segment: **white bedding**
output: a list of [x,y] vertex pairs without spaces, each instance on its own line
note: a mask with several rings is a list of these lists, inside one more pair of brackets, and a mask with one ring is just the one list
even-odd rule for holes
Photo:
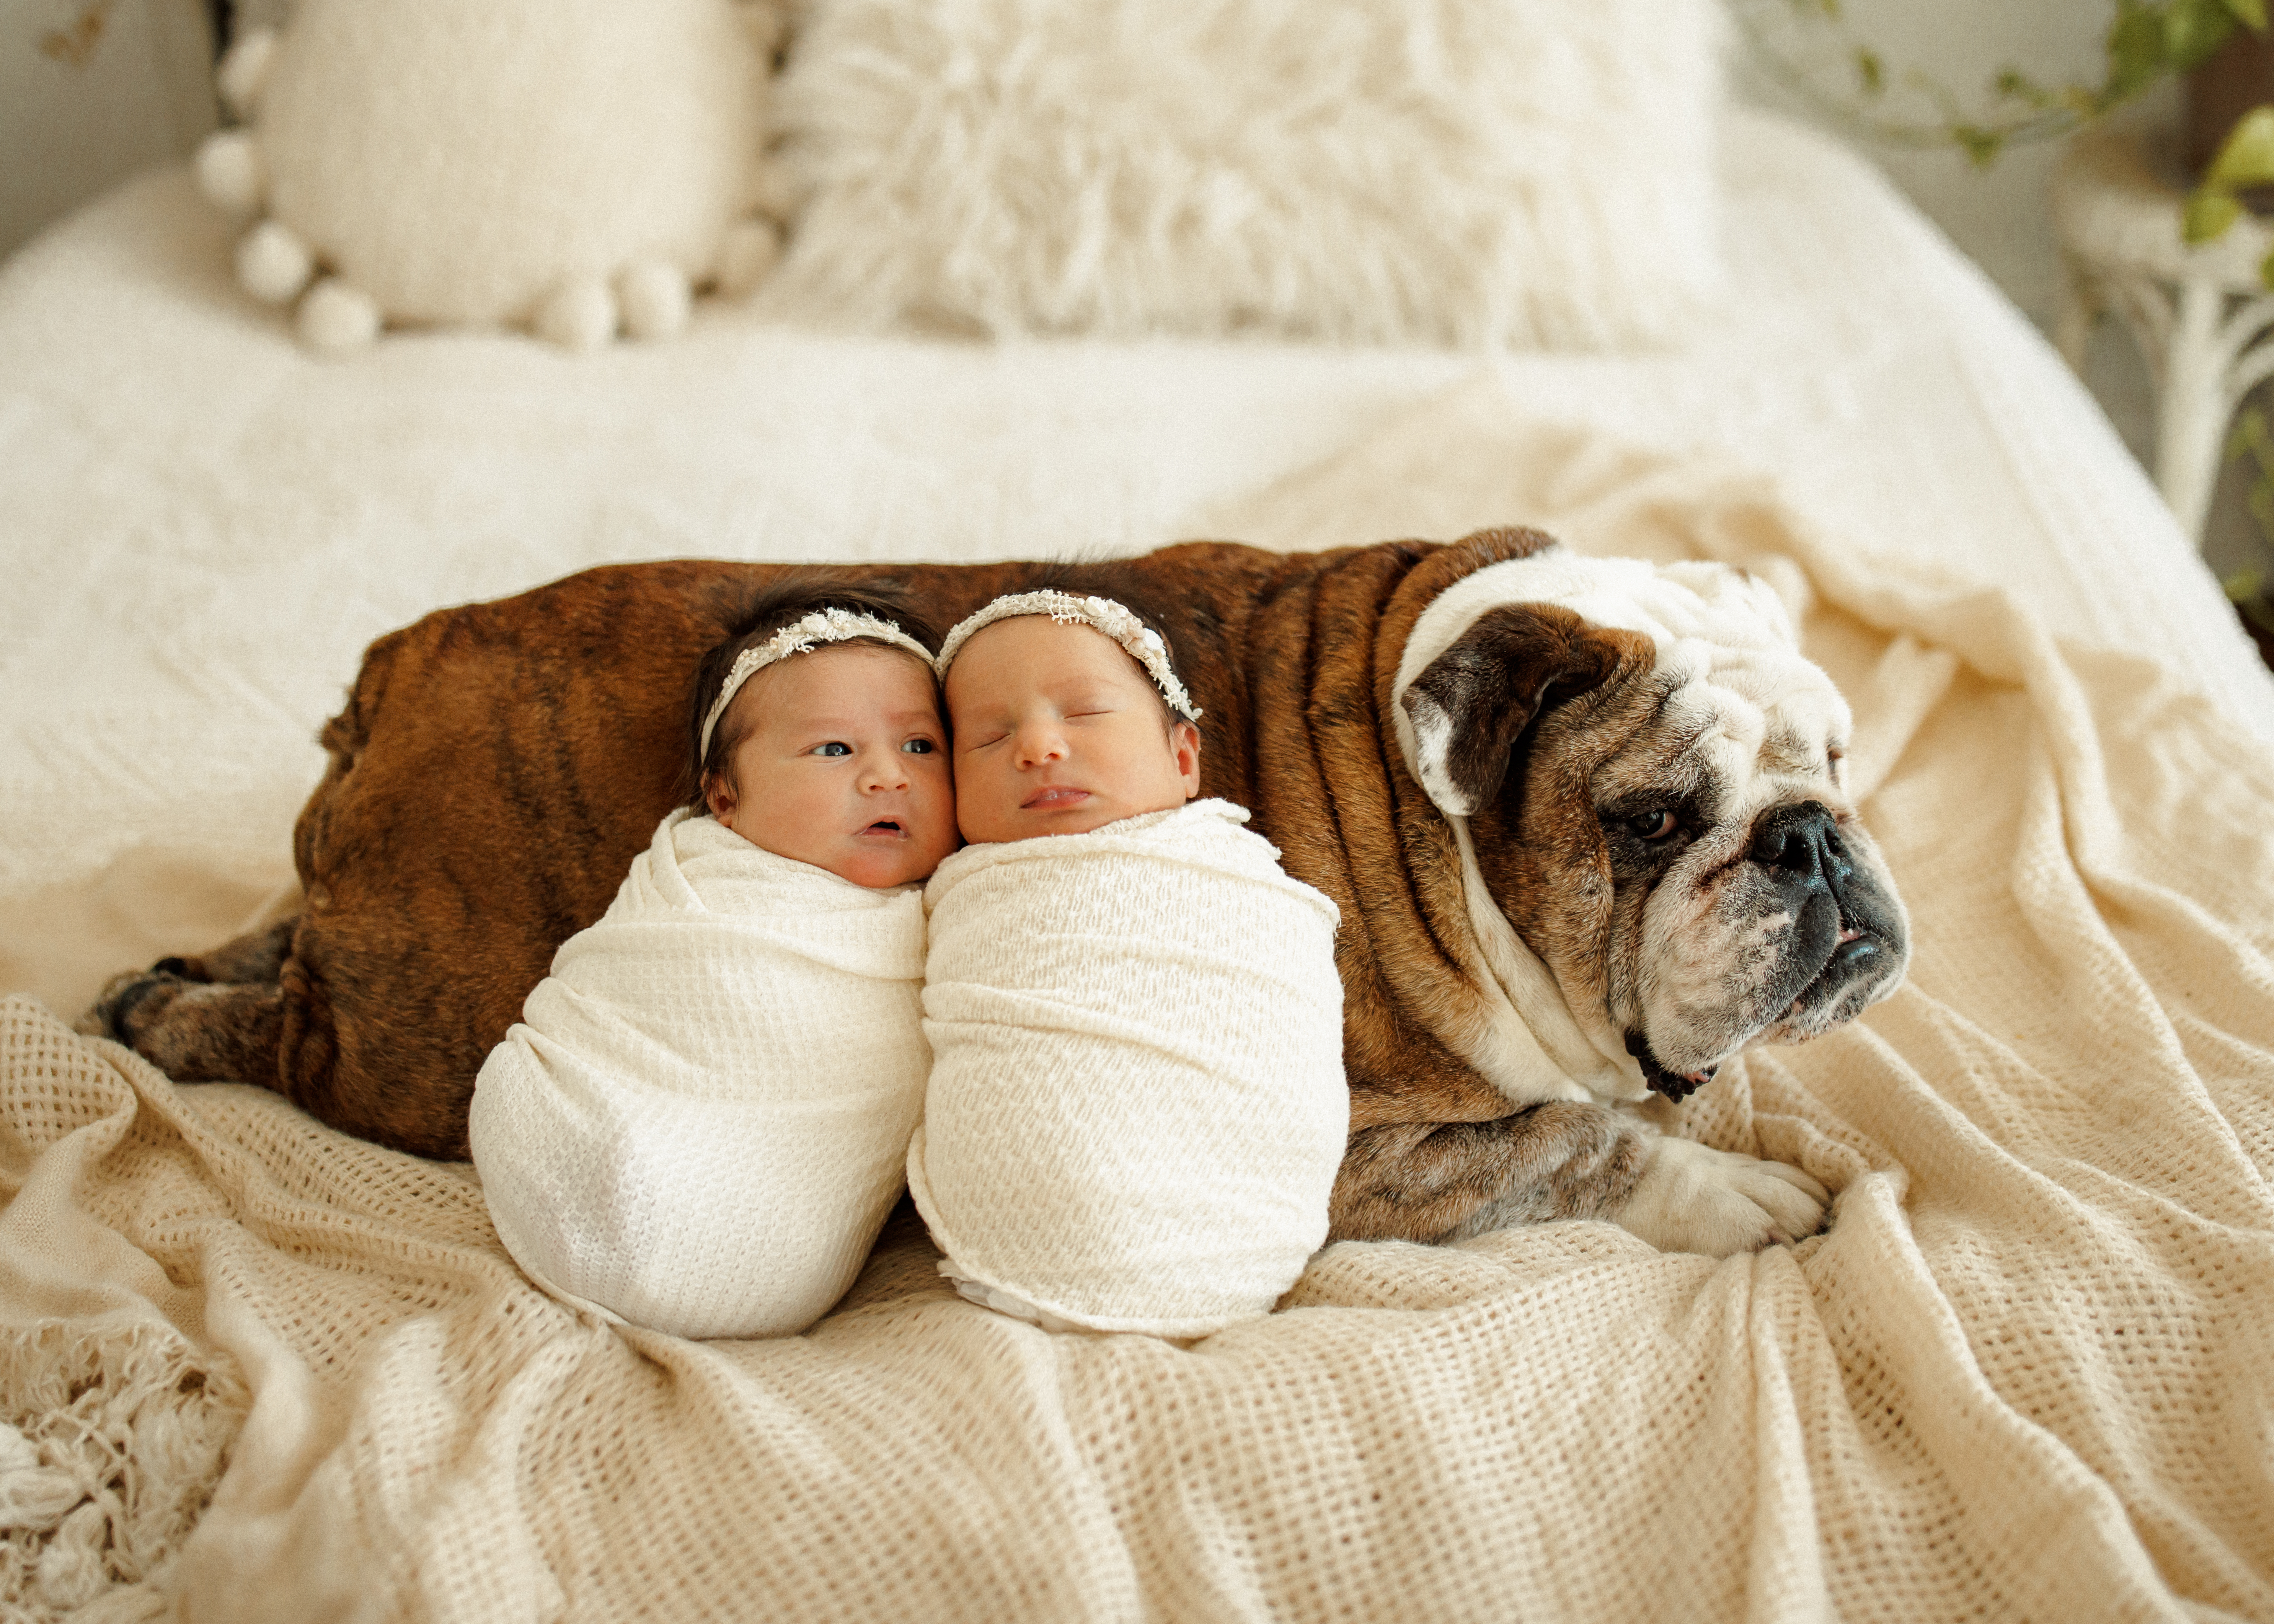
[[[1461,354],[1250,345],[981,345],[813,337],[712,306],[682,342],[573,357],[520,338],[400,337],[343,363],[314,359],[230,282],[228,226],[173,169],[128,184],[0,267],[0,990],[29,989],[72,1014],[111,968],[226,932],[290,879],[290,823],[323,763],[313,738],[373,636],[440,605],[508,592],[598,561],[695,554],[781,559],[961,559],[1141,550],[1209,530],[1210,514],[1466,380],[1481,364]],[[1726,143],[1734,304],[1682,352],[1643,357],[1518,356],[1496,364],[1528,417],[1594,426],[1667,449],[1717,451],[1774,473],[1796,507],[1855,545],[1936,559],[2023,592],[2056,630],[2173,661],[2240,726],[2274,740],[2274,688],[2153,491],[2090,400],[2020,316],[1865,165],[1788,123],[1736,114]]]

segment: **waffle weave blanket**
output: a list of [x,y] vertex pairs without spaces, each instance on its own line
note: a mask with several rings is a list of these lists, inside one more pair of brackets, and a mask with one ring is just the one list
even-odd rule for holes
[[923,921],[918,890],[875,891],[762,849],[712,819],[681,811],[666,817],[600,921],[569,939],[480,1073],[469,1124],[475,1160],[501,1239],[531,1275],[560,1294],[642,1325],[689,1337],[779,1335],[804,1330],[851,1285],[901,1186],[901,1165],[921,1103],[928,1057],[920,1026]]
[[924,1029],[935,1053],[923,1117],[908,1155],[908,1184],[953,1279],[973,1298],[1041,1323],[1193,1337],[1269,1311],[1326,1237],[1329,1195],[1348,1132],[1333,902],[1282,872],[1271,845],[1244,828],[1246,810],[1215,799],[1122,820],[1090,832],[968,847],[945,861],[925,890],[930,919]]

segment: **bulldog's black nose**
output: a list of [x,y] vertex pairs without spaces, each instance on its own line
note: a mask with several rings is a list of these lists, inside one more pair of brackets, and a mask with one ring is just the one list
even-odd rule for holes
[[1854,872],[1854,864],[1841,840],[1836,819],[1829,809],[1818,802],[1803,802],[1777,808],[1758,821],[1749,858],[1768,868],[1781,884],[1810,890],[1837,890]]

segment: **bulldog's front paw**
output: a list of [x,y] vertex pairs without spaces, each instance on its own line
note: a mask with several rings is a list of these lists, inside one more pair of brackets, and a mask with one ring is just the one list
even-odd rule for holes
[[129,971],[116,976],[106,985],[94,1004],[74,1023],[76,1030],[84,1035],[110,1038],[132,1049],[138,1047],[137,1040],[150,1023],[163,1014],[189,981],[164,966],[179,961],[167,960],[155,971]]
[[1626,1202],[1609,1216],[1621,1225],[1663,1251],[1683,1251],[1720,1257],[1792,1242],[1820,1229],[1831,1197],[1823,1185],[1796,1168],[1668,1137],[1653,1139],[1651,1162]]

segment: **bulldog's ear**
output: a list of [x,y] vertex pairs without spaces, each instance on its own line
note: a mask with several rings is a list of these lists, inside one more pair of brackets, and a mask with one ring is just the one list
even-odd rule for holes
[[1618,670],[1623,659],[1649,647],[1640,634],[1597,628],[1566,608],[1547,605],[1514,605],[1489,610],[1423,670],[1403,692],[1400,702],[1413,730],[1416,774],[1433,802],[1450,816],[1468,817],[1499,793],[1517,741],[1543,710],[1599,687]]

